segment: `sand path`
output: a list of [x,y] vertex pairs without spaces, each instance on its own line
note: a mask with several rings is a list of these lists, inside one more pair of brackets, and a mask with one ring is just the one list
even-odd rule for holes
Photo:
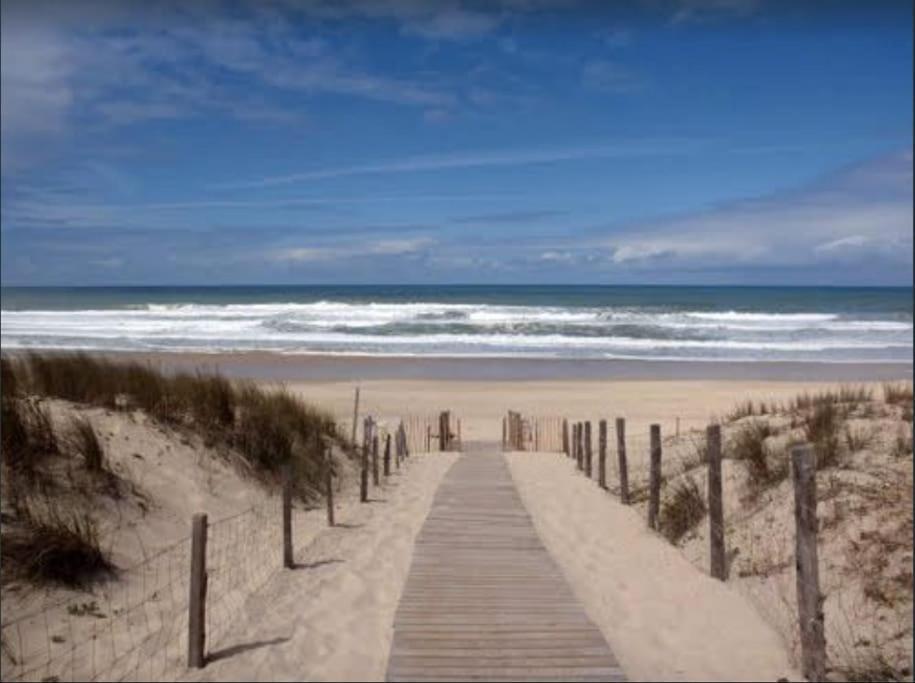
[[577,597],[616,653],[625,672],[633,680],[701,680],[712,681],[800,679],[780,638],[746,599],[733,588],[698,571],[679,550],[648,529],[645,520],[576,470],[573,464],[563,455],[527,452],[506,454],[513,480],[541,538],[569,580]]
[[494,444],[476,453],[466,453],[452,468],[440,485],[427,519],[417,539],[412,566],[394,621],[394,636],[387,676],[389,681],[496,680],[612,681],[625,679],[604,638],[586,614],[538,536],[512,482],[505,460]]

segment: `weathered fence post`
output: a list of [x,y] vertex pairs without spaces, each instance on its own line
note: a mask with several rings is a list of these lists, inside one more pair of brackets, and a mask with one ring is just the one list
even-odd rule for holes
[[291,464],[287,464],[283,469],[282,498],[283,564],[285,568],[292,568],[294,563],[293,558],[292,515],[293,480]]
[[648,526],[652,529],[657,530],[657,525],[660,503],[661,473],[661,459],[662,455],[661,446],[661,438],[660,425],[654,423],[650,428],[650,468],[649,491]]
[[562,445],[563,453],[568,457],[570,456],[569,441],[569,437],[568,422],[566,418],[563,418],[562,423]]
[[369,466],[368,460],[369,456],[369,446],[368,417],[364,423],[363,444],[361,456],[360,489],[360,501],[364,503],[368,501],[368,488]]
[[577,467],[579,470],[583,470],[583,459],[584,455],[583,450],[583,423],[578,422],[576,425],[575,437],[576,443],[577,463]]
[[507,441],[506,436],[507,438],[506,425],[506,419],[503,415],[502,422],[502,450],[505,451],[507,450]]
[[721,454],[721,432],[719,424],[708,425],[706,432],[706,455],[708,463],[708,503],[710,526],[710,570],[711,576],[724,581],[727,577],[723,512]]
[[358,385],[355,389],[354,407],[352,428],[351,443],[355,445],[356,442],[358,414],[359,407],[360,389]]
[[379,438],[376,430],[373,430],[372,441],[372,474],[373,486],[379,486]]
[[598,446],[599,450],[598,473],[598,483],[601,488],[606,489],[606,462],[607,440],[607,423],[605,419],[601,419],[599,423]]
[[461,421],[459,417],[456,421],[457,438],[457,442],[458,450],[462,451],[463,449],[462,445],[461,426]]
[[328,526],[335,526],[334,517],[333,481],[333,461],[330,448],[325,445],[325,454],[326,484],[326,497]]
[[589,480],[592,476],[592,453],[591,422],[587,420],[584,425],[585,458],[585,473]]
[[206,566],[207,520],[207,514],[195,514],[192,519],[191,564],[191,573],[189,585],[188,657],[188,668],[202,668],[205,663],[205,626],[206,622],[205,613],[207,582]]
[[791,448],[794,490],[795,494],[797,597],[802,657],[802,673],[810,681],[825,681],[826,653],[822,597],[820,593],[817,544],[818,522],[816,512],[816,460],[814,448],[808,443]]
[[620,487],[620,499],[622,504],[628,505],[630,502],[628,480],[627,458],[625,432],[625,418],[616,418],[616,431],[617,441],[618,463]]
[[431,452],[431,425],[427,424],[426,427],[426,431],[425,452]]
[[385,446],[383,462],[384,472],[384,477],[389,477],[391,470],[391,440],[390,433],[386,433]]
[[439,450],[443,452],[448,450],[450,443],[450,411],[444,411],[440,413],[439,420]]

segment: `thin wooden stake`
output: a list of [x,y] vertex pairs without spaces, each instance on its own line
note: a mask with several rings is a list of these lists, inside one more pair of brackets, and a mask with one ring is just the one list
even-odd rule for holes
[[373,433],[372,440],[372,480],[375,487],[379,486],[379,438],[377,433]]
[[628,478],[627,460],[625,430],[625,418],[616,418],[616,431],[617,441],[618,463],[620,487],[620,499],[622,504],[629,505],[630,501]]
[[327,518],[330,527],[335,526],[334,515],[333,480],[333,461],[329,447],[325,447],[325,452],[326,488]]
[[207,576],[206,572],[207,514],[195,514],[192,519],[191,561],[189,588],[188,654],[188,668],[202,668],[205,664],[205,641]]
[[391,471],[391,438],[390,433],[386,434],[385,443],[384,458],[383,462],[384,470],[384,476],[389,478]]
[[591,422],[587,420],[584,425],[585,460],[585,473],[589,480],[592,476],[592,453]]
[[824,681],[826,671],[826,650],[824,626],[823,600],[819,587],[819,575],[817,541],[818,523],[816,512],[817,499],[816,492],[816,460],[814,448],[809,443],[791,448],[795,504],[796,538],[796,578],[798,610],[802,656],[802,673],[809,681]]
[[719,424],[708,425],[706,432],[708,471],[708,503],[710,527],[710,570],[711,576],[724,581],[727,577],[723,512],[721,452],[721,432]]
[[563,418],[562,423],[562,449],[566,457],[570,457],[569,439],[569,435],[568,422],[566,418]]
[[661,475],[661,456],[662,458],[660,425],[654,423],[650,428],[650,468],[648,522],[649,528],[657,530],[660,501]]
[[282,503],[283,547],[283,564],[285,568],[292,568],[294,564],[293,557],[292,514],[293,480],[291,464],[287,464],[284,469],[283,474]]
[[356,442],[357,431],[358,413],[359,409],[360,389],[358,385],[355,389],[354,407],[351,442],[354,446]]
[[598,483],[601,488],[607,489],[606,478],[606,466],[607,444],[607,423],[605,419],[599,421],[598,447],[599,451],[598,458]]

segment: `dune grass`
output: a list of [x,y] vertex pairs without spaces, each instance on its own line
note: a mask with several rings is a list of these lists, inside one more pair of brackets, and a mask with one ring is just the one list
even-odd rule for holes
[[[140,362],[122,362],[81,353],[42,354],[29,353],[23,356],[3,359],[4,388],[8,382],[19,393],[59,398],[78,403],[115,409],[139,408],[162,424],[190,429],[201,435],[207,445],[233,449],[241,455],[251,473],[264,479],[275,481],[285,467],[290,466],[294,475],[296,492],[303,497],[309,497],[319,490],[323,459],[323,445],[335,443],[349,450],[344,438],[337,435],[333,417],[283,390],[266,390],[247,382],[233,382],[215,373],[189,373],[167,374]],[[79,451],[88,456],[87,467],[94,466],[91,437],[83,426]]]
[[63,513],[48,500],[41,511],[30,505],[22,509],[15,524],[5,526],[2,536],[3,555],[2,578],[4,583],[14,580],[22,580],[41,585],[54,584],[72,588],[85,588],[93,583],[113,575],[116,569],[102,548],[95,522],[88,513]]
[[696,481],[690,475],[685,475],[674,486],[673,492],[665,501],[661,509],[659,517],[659,530],[670,542],[676,544],[704,518],[707,512],[706,502]]

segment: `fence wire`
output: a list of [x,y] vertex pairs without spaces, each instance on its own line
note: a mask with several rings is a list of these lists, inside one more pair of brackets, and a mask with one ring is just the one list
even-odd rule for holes
[[[191,545],[189,536],[165,548],[140,563],[119,571],[116,578],[94,587],[92,591],[60,599],[34,591],[20,599],[5,599],[4,615],[19,613],[0,624],[2,647],[0,674],[4,681],[169,680],[181,674],[186,664],[190,557]],[[280,500],[274,497],[263,504],[209,524],[207,550],[207,641],[216,643],[225,632],[249,595],[263,585],[281,566]]]

